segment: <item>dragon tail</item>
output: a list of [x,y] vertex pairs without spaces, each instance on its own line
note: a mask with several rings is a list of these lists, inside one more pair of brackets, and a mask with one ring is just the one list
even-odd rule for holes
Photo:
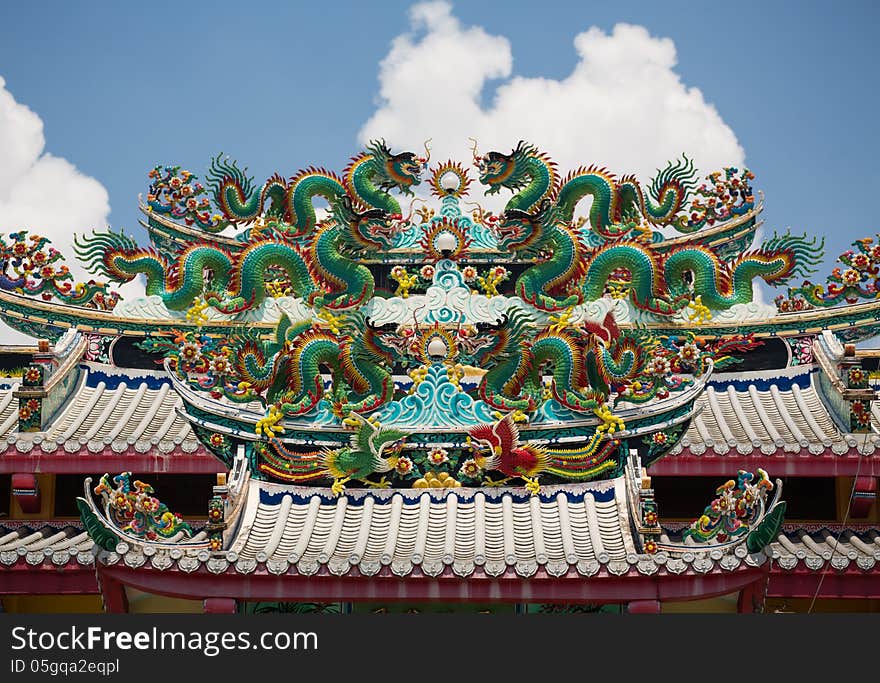
[[787,265],[782,272],[772,278],[773,283],[782,283],[790,280],[795,277],[808,275],[816,272],[818,266],[822,261],[824,249],[824,237],[808,240],[806,235],[801,236],[786,234],[778,235],[774,232],[773,237],[762,244],[760,249],[754,254],[768,258],[785,258]]
[[683,154],[680,161],[670,161],[664,169],[660,170],[650,183],[650,192],[659,201],[666,189],[672,186],[678,186],[683,191],[682,203],[686,202],[689,194],[695,191],[697,186],[696,177],[696,170],[692,160]]
[[124,272],[115,267],[110,257],[115,254],[135,255],[142,252],[146,255],[152,251],[141,248],[132,237],[121,232],[116,233],[109,229],[105,232],[95,231],[92,235],[74,236],[74,251],[77,257],[85,266],[88,272],[106,277],[111,280],[122,283],[131,281],[135,277],[135,273]]
[[[688,232],[682,229],[686,223],[686,218],[678,214],[686,205],[689,197],[697,188],[696,171],[692,160],[683,154],[681,160],[671,161],[651,180],[649,189],[651,198],[646,204],[646,217],[652,223],[661,225],[674,224],[680,232]],[[657,202],[656,206],[651,202]]]
[[206,180],[216,206],[220,207],[227,219],[233,222],[252,219],[254,214],[258,212],[260,207],[251,206],[259,197],[255,192],[253,179],[246,175],[245,171],[240,170],[234,160],[222,159],[222,153],[212,159],[210,167],[206,175]]

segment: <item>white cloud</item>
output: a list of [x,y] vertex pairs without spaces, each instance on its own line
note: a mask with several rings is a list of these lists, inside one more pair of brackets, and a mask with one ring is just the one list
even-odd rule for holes
[[[65,255],[67,264],[77,281],[92,279],[76,262],[73,251],[73,233],[81,234],[107,225],[110,209],[108,193],[99,181],[82,173],[69,161],[46,152],[42,121],[37,114],[16,100],[5,87],[5,80],[0,76],[0,149],[3,153],[0,157],[0,235],[24,229],[48,237],[54,246]],[[32,343],[31,339],[0,323],[0,343]]]
[[[549,153],[564,173],[583,164],[601,164],[618,174],[635,173],[645,182],[665,163],[685,152],[704,173],[729,165],[742,165],[745,153],[730,128],[697,88],[687,87],[675,71],[676,49],[671,39],[652,37],[644,27],[618,23],[609,35],[594,26],[576,36],[574,43],[578,58],[570,74],[561,80],[516,76],[510,43],[504,36],[492,36],[483,27],[465,27],[453,14],[449,2],[428,2],[415,5],[410,11],[411,31],[395,38],[379,72],[380,90],[378,108],[360,130],[360,139],[384,138],[396,148],[420,149],[423,139],[434,138],[434,159],[452,158],[469,160],[468,136],[478,138],[481,153],[493,149],[507,153],[523,138]],[[491,80],[502,79],[488,107],[480,102]]]

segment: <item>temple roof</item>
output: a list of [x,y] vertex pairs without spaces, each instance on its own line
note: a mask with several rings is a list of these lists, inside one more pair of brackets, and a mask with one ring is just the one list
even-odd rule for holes
[[176,411],[182,400],[171,390],[169,383],[153,376],[132,377],[120,375],[104,375],[100,372],[88,371],[82,383],[71,400],[52,422],[40,445],[45,451],[55,444],[63,445],[68,451],[83,446],[95,451],[101,450],[107,446],[120,451],[130,447],[142,452],[154,447],[165,454],[178,447],[186,452],[192,452],[198,448],[198,443],[188,424]]
[[70,453],[86,451],[93,453],[109,452],[118,454],[134,452],[140,454],[157,451],[161,454],[180,452],[210,457],[193,434],[189,424],[177,411],[182,402],[162,373],[128,370],[114,374],[106,373],[89,364],[83,364],[78,382],[67,399],[50,418],[44,432],[20,433],[17,424],[18,401],[13,394],[15,387],[0,389],[0,454],[15,449],[24,454],[37,449],[45,453],[54,453],[60,450]]
[[603,483],[544,487],[539,497],[530,497],[523,489],[402,491],[360,492],[336,500],[323,489],[301,495],[287,487],[252,481],[241,527],[228,556],[244,567],[261,562],[277,566],[295,566],[297,573],[312,574],[324,566],[336,576],[357,569],[361,574],[372,575],[388,564],[396,575],[410,574],[416,567],[429,576],[442,574],[448,566],[454,573],[465,577],[476,571],[499,576],[511,565],[519,575],[530,576],[543,564],[553,574],[562,574],[571,566],[624,561],[635,552],[626,509],[622,478]]
[[[802,368],[714,376],[705,393],[696,402],[703,409],[695,418],[679,444],[671,450],[669,456],[738,453],[744,455],[759,453],[765,455],[806,452],[816,455],[826,452],[842,455],[853,448],[864,454],[872,454],[880,445],[880,437],[874,434],[869,435],[844,433],[838,427],[828,408],[820,396],[817,386],[817,369],[806,366]],[[874,426],[880,426],[880,407],[873,406]]]
[[816,571],[822,569],[828,562],[833,569],[844,570],[853,563],[859,568],[865,571],[873,570],[880,559],[880,533],[875,529],[858,531],[846,528],[842,533],[825,528],[810,530],[802,528],[782,533],[769,547],[769,554],[783,569],[791,570],[800,565],[805,568]]
[[[822,525],[787,525],[761,557],[749,556],[749,561],[773,559],[773,570],[792,571],[857,570],[877,573],[880,562],[880,529],[863,525],[844,529]],[[94,563],[94,545],[78,520],[51,522],[37,520],[0,523],[0,570],[21,566],[92,567]],[[547,523],[563,504],[573,523],[569,531],[576,552],[595,559],[575,565],[578,570],[603,568],[617,573],[635,571],[654,573],[663,567],[663,554],[646,564],[644,555],[634,556],[613,549],[601,559],[587,547],[590,532],[584,526],[585,510],[595,508],[602,540],[609,538],[607,507],[588,496],[579,503],[570,503],[564,494],[564,503],[540,501],[542,529],[556,525],[556,535],[545,536],[545,551],[548,555],[546,569],[569,570],[558,522]],[[319,565],[354,570],[349,561],[356,546],[365,506],[348,504],[339,538],[325,562],[319,562],[334,528],[335,511],[319,501],[310,539],[296,569]],[[505,505],[514,513],[508,527],[514,531],[514,545],[518,552],[530,535],[522,526],[530,523],[532,502],[524,509],[510,497],[511,503],[483,501],[483,520],[487,525],[485,561],[480,570],[508,569],[502,555],[503,533],[507,533]],[[234,564],[236,571],[256,572],[272,534],[279,507],[263,506],[260,528],[253,528],[245,540],[246,548]],[[411,521],[419,521],[421,499],[404,502],[399,493],[400,502],[399,509],[404,524],[400,526],[398,547],[409,550],[396,552],[390,568],[415,569],[411,555],[420,538]],[[294,507],[271,559],[265,566],[270,572],[285,568],[297,543],[290,545],[295,526],[308,519],[308,502],[305,509]],[[126,555],[109,554],[129,566],[145,562],[157,569],[171,568],[174,558],[168,550],[146,556],[136,548],[127,548]],[[689,567],[700,572],[721,564],[695,547],[694,553],[667,563],[667,570],[687,571]],[[174,555],[190,571],[211,560],[201,551],[179,549]],[[396,505],[371,505],[371,525],[385,528],[383,537],[387,542],[388,516]],[[446,549],[436,542],[437,534],[431,531],[425,537],[425,557],[420,565],[423,572],[430,562],[437,563],[436,553]],[[476,518],[474,500],[457,506],[462,519],[458,524],[473,524]],[[371,539],[357,570],[370,561],[384,565],[373,546],[380,545]],[[428,517],[449,516],[432,499]],[[678,540],[678,530],[669,530],[660,537],[664,543]],[[204,538],[204,532],[197,532],[193,542]]]
[[12,566],[22,559],[29,565],[34,566],[46,563],[61,567],[71,562],[84,566],[93,566],[94,562],[93,550],[94,543],[83,528],[80,521],[68,522],[48,523],[42,520],[0,524],[0,566]]
[[[655,466],[659,474],[669,462],[691,456],[735,455],[842,454],[854,453],[873,454],[880,448],[880,436],[842,433],[820,395],[817,385],[818,372],[814,366],[795,367],[788,370],[715,374],[703,395],[696,400],[700,410],[679,444]],[[13,396],[16,384],[0,390],[0,454],[13,448],[24,454],[38,448],[43,453],[66,452],[114,453],[183,452],[212,458],[198,442],[188,422],[177,412],[182,403],[163,372],[115,369],[89,363],[81,364],[82,376],[70,396],[51,419],[44,433],[26,434],[17,433],[17,401]],[[880,404],[872,407],[875,427],[880,428]]]

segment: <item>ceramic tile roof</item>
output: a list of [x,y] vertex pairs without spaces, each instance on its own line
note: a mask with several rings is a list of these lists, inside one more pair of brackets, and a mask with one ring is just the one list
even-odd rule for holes
[[77,449],[84,445],[91,450],[100,450],[107,446],[120,451],[130,446],[141,452],[156,447],[163,453],[178,447],[187,452],[195,451],[198,443],[187,422],[176,411],[181,402],[168,383],[163,383],[157,388],[141,378],[122,379],[113,389],[102,379],[93,386],[85,386],[78,390],[70,403],[52,423],[40,445],[45,449],[51,443],[63,444],[66,449]]
[[637,554],[622,500],[621,479],[601,485],[545,486],[539,496],[530,497],[520,489],[445,490],[407,490],[349,493],[337,499],[326,488],[294,491],[281,485],[251,482],[245,510],[229,551],[211,553],[205,546],[203,532],[181,546],[122,541],[114,552],[99,551],[100,562],[193,572],[203,567],[212,573],[316,575],[479,576],[581,576],[697,574],[760,566],[773,559],[772,571],[788,571],[800,565],[810,571],[851,569],[868,573],[880,571],[880,533],[874,528],[845,530],[835,550],[836,531],[821,527],[787,527],[763,552],[749,553],[743,543],[731,551],[705,548],[691,540],[681,543],[680,528],[663,533],[660,543],[678,546],[675,552],[662,551],[654,555]]
[[[863,453],[873,453],[880,445],[880,437],[874,434],[867,436],[844,433],[839,429],[819,395],[815,384],[817,375],[813,372],[787,377],[783,375],[778,378],[752,377],[712,382],[697,402],[700,410],[679,444],[670,453],[671,457],[686,452],[693,455],[738,453],[742,455],[757,454],[770,455],[805,451],[816,455],[829,451],[840,456],[854,448]],[[876,424],[880,424],[880,407],[876,403],[872,408]]]
[[851,566],[855,566],[864,571],[874,571],[880,561],[880,534],[877,529],[858,531],[851,529],[833,531],[827,528],[809,530],[802,528],[784,531],[768,548],[768,553],[784,570],[792,570],[799,566],[815,571],[824,569],[828,565],[835,570],[844,570]]
[[272,484],[252,483],[240,533],[228,554],[244,565],[260,562],[278,566],[295,566],[297,573],[314,574],[324,564],[332,574],[344,574],[356,567],[361,574],[373,575],[387,564],[396,575],[407,575],[417,568],[429,576],[439,575],[448,567],[462,577],[481,570],[490,575],[500,575],[511,565],[520,575],[532,575],[541,564],[551,573],[562,574],[572,565],[614,561],[623,562],[635,552],[626,513],[621,501],[622,479],[601,484],[545,487],[540,496],[530,497],[521,489],[433,491],[415,490],[361,494],[335,498],[320,490],[306,496]]
[[144,566],[193,572],[203,567],[212,573],[295,575],[453,577],[607,576],[700,573],[758,566],[767,561],[766,553],[749,554],[744,544],[723,551],[717,548],[685,547],[650,555],[637,552],[628,505],[625,476],[613,480],[586,484],[543,486],[538,496],[529,496],[523,488],[364,490],[350,491],[337,498],[327,489],[295,487],[256,481],[248,482],[237,523],[228,532],[228,550],[212,553],[194,538],[183,546],[144,543],[130,538],[120,543],[114,552],[100,551],[97,557],[102,564],[123,563],[132,567]]
[[60,567],[73,563],[90,567],[94,565],[93,543],[78,521],[69,523],[50,523],[40,520],[15,524],[0,524],[0,570],[24,560],[28,565],[35,566],[48,563]]
[[118,453],[131,449],[139,453],[156,450],[163,454],[178,450],[188,453],[203,450],[186,420],[177,413],[182,402],[165,378],[157,374],[109,375],[85,366],[82,377],[68,400],[51,420],[45,433],[18,434],[16,419],[17,401],[12,397],[12,389],[0,391],[0,437],[7,449],[13,447],[22,453],[37,448],[49,454],[60,449],[73,453],[84,449],[96,453],[108,449]]
[[[251,529],[239,536],[241,551],[212,556],[204,546],[206,532],[198,530],[193,538],[163,545],[122,542],[114,553],[101,552],[102,562],[167,569],[176,565],[181,571],[194,571],[204,564],[210,571],[248,573],[264,568],[271,573],[315,574],[323,566],[332,574],[347,573],[356,567],[362,575],[386,566],[402,576],[418,569],[429,576],[442,572],[451,558],[451,572],[466,576],[478,571],[497,576],[511,568],[528,577],[541,565],[551,576],[573,571],[586,576],[604,572],[620,575],[633,571],[644,574],[734,570],[742,564],[754,566],[773,559],[773,572],[845,570],[880,573],[880,529],[869,527],[834,529],[821,525],[787,526],[762,554],[748,555],[742,546],[733,554],[705,553],[696,543],[679,557],[635,555],[628,549],[626,531],[612,523],[613,507],[588,495],[570,502],[571,492],[517,502],[508,491],[496,500],[484,495],[481,504],[475,496],[459,503],[459,494],[448,495],[443,502],[430,495],[405,499],[399,492],[380,503],[371,497],[337,506],[330,505],[318,494],[301,503],[259,504],[250,514]],[[16,566],[93,567],[95,547],[78,521],[48,522],[37,520],[0,524],[0,572]],[[449,538],[436,519],[448,519],[454,506],[457,532],[467,529],[467,536]],[[679,543],[679,529],[662,534],[662,543]],[[399,523],[392,551],[389,539],[390,522],[395,516]],[[385,534],[364,540],[365,530],[383,529]],[[483,537],[475,532],[478,515],[485,521]],[[597,529],[602,548],[591,542],[591,527]],[[506,553],[512,532],[514,555]],[[428,515],[428,527],[422,530],[423,514]],[[539,508],[540,526],[536,525],[535,508]],[[591,525],[590,508],[597,514]],[[568,527],[561,526],[567,512]],[[361,524],[368,515],[370,527]],[[301,533],[311,523],[309,535]],[[536,552],[542,541],[544,553]],[[537,528],[549,533],[538,536]]]

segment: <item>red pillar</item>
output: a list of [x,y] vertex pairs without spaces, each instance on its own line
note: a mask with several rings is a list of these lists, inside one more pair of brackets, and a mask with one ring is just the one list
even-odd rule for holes
[[125,586],[114,578],[104,575],[99,571],[97,575],[105,612],[110,613],[128,613],[129,607]]
[[745,586],[740,592],[737,605],[737,613],[762,613],[764,609],[764,605],[766,588],[769,577],[766,577]]
[[851,516],[857,518],[863,518],[868,516],[872,506],[875,502],[877,498],[878,484],[878,478],[870,476],[861,476],[856,479],[851,510]]
[[42,503],[40,488],[35,474],[29,473],[14,473],[11,478],[12,490],[13,495],[19,504],[22,512],[28,514],[36,514],[40,512]]
[[236,600],[231,598],[206,598],[203,602],[203,612],[209,614],[236,614]]
[[659,600],[636,600],[628,603],[628,613],[635,614],[655,614],[660,613],[661,609]]

